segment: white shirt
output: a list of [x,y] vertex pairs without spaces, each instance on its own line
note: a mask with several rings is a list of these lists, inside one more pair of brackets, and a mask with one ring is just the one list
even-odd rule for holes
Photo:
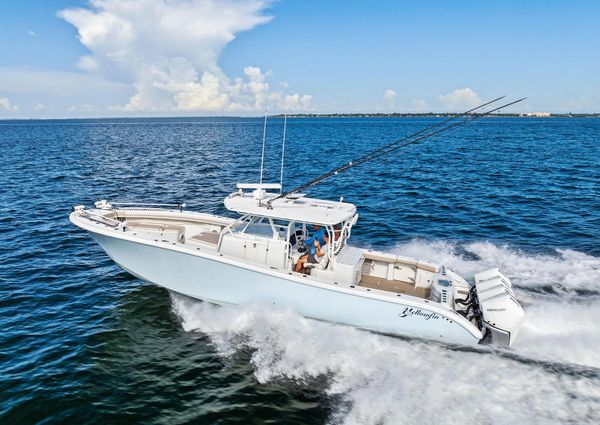
[[321,256],[318,255],[318,250],[315,256],[315,259],[320,263],[318,264],[323,264],[327,257],[328,248],[329,248],[328,244],[325,244],[320,247]]

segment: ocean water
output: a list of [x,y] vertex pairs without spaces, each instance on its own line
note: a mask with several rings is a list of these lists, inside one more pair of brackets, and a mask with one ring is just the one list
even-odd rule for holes
[[[396,156],[358,168],[310,191],[313,196],[354,202],[361,216],[352,236],[354,245],[379,248],[441,262],[467,277],[496,264],[510,276],[527,315],[520,337],[511,350],[450,347],[425,341],[383,336],[348,327],[306,319],[291,311],[257,305],[218,307],[180,296],[134,278],[116,266],[86,234],[68,223],[71,206],[101,199],[164,202],[183,199],[192,209],[231,216],[221,203],[237,182],[257,181],[262,131],[261,119],[209,118],[34,121],[0,121],[0,424],[59,423],[146,423],[451,424],[460,423],[515,424],[600,423],[600,119],[487,118],[428,142],[407,147]],[[290,187],[384,143],[432,124],[435,118],[289,119],[284,186]],[[282,121],[272,118],[268,128],[266,180],[278,182]]]

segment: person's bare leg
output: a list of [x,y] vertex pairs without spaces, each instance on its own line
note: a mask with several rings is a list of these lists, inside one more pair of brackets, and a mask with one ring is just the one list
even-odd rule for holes
[[298,263],[297,263],[294,271],[297,272],[301,272],[303,268],[304,264],[307,260],[307,256],[302,256],[298,261]]

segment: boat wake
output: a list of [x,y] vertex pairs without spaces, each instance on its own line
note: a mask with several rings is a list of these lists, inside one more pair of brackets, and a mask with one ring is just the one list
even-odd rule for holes
[[466,278],[471,278],[475,273],[494,267],[500,267],[510,278],[514,286],[518,288],[550,292],[559,294],[570,293],[600,294],[600,258],[583,253],[567,249],[556,249],[554,254],[529,254],[505,245],[498,245],[488,242],[478,242],[461,245],[442,241],[429,242],[418,240],[414,240],[407,243],[396,246],[394,252],[406,256],[429,259],[447,266]]
[[[202,332],[208,335],[221,356],[230,356],[249,349],[256,379],[261,383],[290,380],[305,385],[322,382],[323,391],[339,402],[333,409],[336,413],[329,420],[333,423],[381,423],[385,424],[481,422],[499,424],[520,422],[537,423],[598,423],[600,418],[600,326],[597,315],[600,294],[600,259],[572,251],[557,251],[556,256],[528,255],[506,247],[485,243],[471,244],[464,247],[469,253],[461,252],[460,248],[447,243],[414,241],[396,248],[397,253],[437,260],[468,276],[496,263],[505,269],[526,297],[526,318],[518,340],[510,352],[484,347],[476,350],[445,346],[425,341],[395,338],[363,331],[350,327],[306,319],[289,310],[276,310],[260,305],[218,307],[172,293],[172,305],[185,330]],[[527,292],[526,289],[558,285],[561,293]],[[585,296],[578,293],[581,288],[591,294]]]
[[571,363],[600,368],[600,323],[598,319],[600,300],[600,258],[567,249],[556,249],[554,254],[528,254],[505,245],[500,246],[487,242],[480,242],[461,245],[440,241],[430,242],[415,240],[395,247],[395,252],[402,255],[427,258],[446,265],[469,279],[477,272],[497,266],[507,273],[513,283],[516,293],[526,312],[526,317],[512,351],[539,360]]

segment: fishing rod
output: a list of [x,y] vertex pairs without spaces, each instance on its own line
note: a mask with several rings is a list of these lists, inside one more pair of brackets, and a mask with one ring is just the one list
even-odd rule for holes
[[[482,118],[507,107],[525,100],[526,98],[519,99],[500,106],[483,113],[472,114],[472,112],[506,97],[502,96],[442,121],[410,135],[404,137],[366,154],[354,160],[340,166],[310,181],[269,200],[266,204],[270,207],[272,202],[278,199],[286,197],[292,194],[316,185],[326,179],[361,164],[391,153],[403,147],[413,144],[474,120]],[[454,123],[432,132],[431,130],[460,118],[466,118],[461,121]],[[413,140],[409,140],[419,135],[423,135]]]
[[498,101],[506,97],[507,96],[502,96],[482,104],[459,114],[453,115],[437,123],[427,127],[417,132],[387,144],[371,152],[366,154],[351,162],[355,163],[365,158],[367,158],[395,145],[409,139],[417,136],[425,132],[441,126],[449,122],[457,119],[467,115],[475,111]]
[[[310,187],[315,181],[324,179],[343,171],[348,168],[352,167],[354,163],[370,157],[377,154],[382,151],[430,130],[462,117],[486,106],[496,102],[506,97],[507,96],[502,96],[482,104],[462,113],[449,117],[438,123],[429,126],[415,133],[413,133],[398,140],[392,142],[362,156],[355,160],[341,166],[325,174],[314,179],[302,186]],[[302,190],[305,187],[295,189],[295,191]],[[289,191],[286,195],[293,193]]]
[[395,151],[401,148],[418,142],[425,139],[446,131],[450,129],[467,123],[474,120],[482,118],[492,113],[522,101],[527,98],[522,98],[493,109],[484,113],[472,115],[467,117],[463,120],[436,131],[432,132],[403,144],[392,147],[375,155],[369,156],[368,158],[360,159],[346,165],[346,166],[342,171],[360,164]]

